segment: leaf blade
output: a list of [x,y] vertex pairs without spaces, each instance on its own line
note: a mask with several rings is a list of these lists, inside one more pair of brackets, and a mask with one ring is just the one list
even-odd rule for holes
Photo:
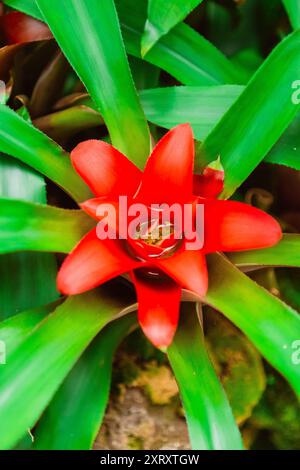
[[113,357],[116,348],[135,323],[135,316],[128,315],[111,323],[98,335],[73,368],[56,394],[39,423],[34,434],[34,450],[88,450],[92,447],[102,421],[109,397]]
[[16,201],[8,199],[0,199],[0,215],[1,225],[0,236],[1,242],[0,253],[7,253],[17,251],[44,251],[68,253],[83,236],[95,225],[90,217],[78,210],[67,210],[20,201]]
[[147,21],[146,21],[141,43],[142,56],[145,56],[154,45],[161,37],[169,32],[174,26],[180,22],[195,8],[203,1],[201,0],[149,0],[148,5],[148,10]]
[[231,261],[238,267],[253,266],[283,266],[296,267],[300,268],[300,235],[296,234],[284,234],[282,240],[276,245],[272,247],[259,250],[253,250],[249,251],[232,253],[228,254]]
[[[212,85],[230,83],[244,83],[244,77],[236,67],[214,46],[186,24],[178,24],[161,40],[156,44],[145,58],[145,60],[161,68],[169,73],[182,83],[188,85]],[[125,45],[128,53],[138,58],[141,58],[140,47],[141,37],[146,19],[147,13],[147,4],[145,0],[141,0],[137,2],[134,0],[116,0],[115,4],[117,8],[120,20]],[[33,0],[5,0],[10,2],[10,5],[28,14],[32,14],[37,17],[36,7],[32,7]],[[42,13],[38,12],[38,19],[43,20]],[[134,16],[129,12],[135,11]]]
[[3,3],[13,8],[31,16],[32,16],[37,19],[42,20],[42,17],[38,8],[35,2],[35,0],[4,0]]
[[[161,38],[145,57],[146,60],[168,72],[178,80],[184,84],[189,85],[212,85],[230,83],[243,83],[243,78],[232,63],[211,43],[186,24],[181,23],[174,27],[168,34]],[[116,0],[116,6],[119,14],[124,40],[128,54],[141,58],[140,47],[141,37],[146,19],[147,13],[147,2],[143,0],[136,2],[133,0]],[[134,15],[130,14],[132,10],[136,13]]]
[[0,323],[0,340],[5,342],[8,358],[14,349],[19,346],[26,337],[49,313],[55,309],[57,305],[60,301],[56,301],[47,305],[30,310],[22,312],[12,317],[8,318]]
[[26,121],[11,109],[4,105],[0,105],[0,152],[10,155],[20,160],[38,171],[52,180],[66,191],[76,200],[84,200],[90,198],[90,192],[88,188],[72,167],[69,157],[56,143]]
[[299,153],[300,145],[300,114],[298,113],[296,117],[288,127],[267,155],[264,160],[265,161],[270,163],[288,166],[297,170],[300,170],[300,151]]
[[183,307],[181,314],[181,323],[172,344],[168,349],[168,356],[180,389],[193,450],[217,450],[242,449],[241,438],[224,391],[217,377],[206,352],[202,330],[197,319],[194,305],[188,302]]
[[[1,370],[0,401],[0,444],[2,449],[8,449],[14,446],[27,430],[32,427],[60,385],[83,351],[100,330],[118,313],[127,305],[125,301],[114,299],[102,289],[79,296],[70,297],[49,316],[42,323],[12,354],[8,363]],[[30,401],[31,406],[23,406],[23,397]]]
[[157,125],[170,129],[179,124],[187,122],[191,124],[196,139],[201,140],[205,138],[234,102],[241,94],[243,87],[238,85],[223,85],[213,86],[206,87],[196,87],[182,86],[158,88],[145,90],[140,93],[142,105],[148,120]]
[[221,255],[209,255],[209,272],[210,280],[209,289],[205,299],[206,302],[221,312],[239,328],[243,331],[261,353],[287,380],[294,389],[297,395],[300,396],[300,385],[297,365],[292,363],[292,346],[294,341],[300,337],[300,316],[291,308],[259,286],[236,268]]
[[286,10],[293,28],[295,29],[299,29],[300,25],[300,6],[298,0],[282,0],[284,6]]
[[[56,288],[56,276],[57,270],[56,261],[52,254],[45,253],[12,253],[0,256],[0,282],[1,286],[0,297],[0,318],[4,319],[21,311],[54,301],[58,296]],[[20,162],[6,155],[1,155],[0,160],[0,197],[6,197],[12,199],[22,199],[46,204],[46,193],[45,182],[42,176]],[[31,271],[31,276],[28,276],[28,271]]]
[[150,138],[146,121],[141,108],[131,75],[121,35],[117,14],[112,0],[101,2],[94,0],[87,2],[83,0],[54,0],[50,3],[46,0],[37,0],[37,4],[65,55],[85,85],[101,112],[110,134],[113,145],[142,168],[149,154],[150,144]]
[[298,51],[300,40],[300,33],[298,30],[282,41],[272,52],[250,81],[244,91],[198,149],[199,164],[202,168],[220,155],[225,172],[225,186],[222,195],[225,198],[229,197],[248,176],[261,161],[276,142],[299,111],[299,105],[293,103],[292,97],[293,93],[292,85],[300,69],[300,62]]

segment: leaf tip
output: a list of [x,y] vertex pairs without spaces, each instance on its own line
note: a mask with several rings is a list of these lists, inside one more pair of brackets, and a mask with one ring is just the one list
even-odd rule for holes
[[141,40],[141,55],[143,59],[146,55],[160,38],[162,34],[148,19],[146,22],[144,31]]

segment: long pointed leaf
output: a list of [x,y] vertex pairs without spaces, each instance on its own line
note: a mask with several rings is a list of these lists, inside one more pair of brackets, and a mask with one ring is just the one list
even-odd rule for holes
[[[21,311],[51,302],[57,298],[58,294],[56,290],[56,274],[57,270],[56,261],[53,255],[44,253],[16,253],[4,255],[0,257],[0,319],[4,319]],[[0,196],[13,199],[24,199],[30,201],[42,203],[46,203],[46,191],[44,178],[22,163],[6,155],[0,155]],[[28,277],[28,271],[32,273]]]
[[300,318],[299,314],[250,279],[236,268],[221,255],[211,255],[209,259],[209,290],[205,300],[211,305],[222,313],[245,333],[264,357],[285,377],[300,397],[300,379],[299,366],[292,359],[294,341],[300,339]]
[[32,331],[48,314],[54,310],[60,301],[60,300],[47,305],[23,312],[19,314],[9,318],[4,321],[0,323],[0,340],[4,342],[6,346],[8,361],[12,352],[17,347],[25,340],[27,335],[32,332]]
[[[230,83],[243,83],[243,79],[233,64],[211,43],[186,24],[181,23],[176,26],[166,35],[159,40],[146,56],[146,60],[168,72],[178,80],[184,84],[189,85],[212,85]],[[137,57],[141,57],[140,46],[141,36],[143,32],[147,14],[147,0],[116,0],[116,5],[119,15],[125,44],[128,53]]]
[[[243,83],[244,78],[232,63],[212,44],[186,24],[178,24],[154,46],[145,59],[151,63],[165,70],[185,85],[209,85],[229,83]],[[141,58],[140,45],[141,39],[147,15],[147,0],[115,0],[120,20],[125,45],[128,53],[136,57]],[[42,12],[37,12],[35,0],[4,0],[4,2],[22,11],[43,21]]]
[[109,397],[113,357],[115,351],[119,344],[136,322],[136,315],[128,315],[123,318],[117,320],[107,326],[95,339],[73,368],[56,394],[39,423],[34,434],[34,450],[88,450],[92,447],[102,421]]
[[90,198],[90,192],[88,188],[72,167],[69,157],[56,143],[26,121],[11,109],[4,105],[0,105],[0,151],[16,158],[29,165],[56,183],[69,193],[75,199],[81,201]]
[[35,2],[35,0],[4,0],[3,3],[15,9],[41,20],[42,18],[38,7]]
[[[204,140],[225,114],[244,89],[242,85],[216,85],[218,86],[200,87],[181,86],[158,88],[142,90],[139,95],[147,119],[154,124],[170,129],[178,124],[189,122],[194,130],[195,139]],[[77,106],[70,107],[35,120],[34,124],[43,131],[55,138],[71,136],[79,130],[98,126],[101,118],[92,99],[83,97],[76,102]],[[300,128],[299,113],[263,160],[267,162],[289,166],[296,169],[300,169],[300,158],[299,154],[300,144]]]
[[282,134],[299,110],[299,104],[293,103],[293,84],[296,78],[300,73],[300,58],[298,53],[300,45],[300,33],[298,30],[281,42],[272,52],[251,80],[241,95],[205,140],[199,149],[199,159],[198,164],[203,167],[220,155],[225,172],[225,186],[222,197],[229,197],[249,175],[253,170],[263,159]]
[[140,95],[143,108],[148,120],[157,125],[170,129],[175,126],[182,123],[190,123],[193,129],[195,137],[200,140],[204,139],[228,110],[244,89],[242,86],[234,85],[219,85],[221,86],[195,87],[182,86],[159,88],[142,91]]
[[[154,124],[170,129],[179,124],[189,122],[193,129],[195,137],[200,140],[204,139],[228,110],[242,92],[243,87],[238,85],[218,85],[220,86],[198,87],[181,86],[147,89],[138,92],[147,119]],[[88,95],[83,95],[76,100],[76,105],[61,110],[38,119],[34,123],[42,130],[55,136],[66,136],[86,127],[93,127],[99,124],[101,118],[94,103]]]
[[145,55],[161,37],[168,33],[174,26],[180,22],[198,5],[203,1],[201,0],[148,0],[148,14],[144,32],[142,38],[142,55]]
[[299,288],[300,280],[300,270],[280,269],[276,274],[276,278],[282,298],[290,305],[294,308],[300,313],[300,292]]
[[[6,449],[13,447],[29,428],[33,426],[68,373],[86,347],[106,323],[110,322],[117,313],[127,306],[126,301],[114,299],[102,289],[80,296],[70,297],[41,323],[38,329],[33,332],[12,354],[8,363],[0,369],[1,378],[0,383],[0,449]],[[24,400],[31,406],[24,406]]]
[[82,237],[95,225],[90,217],[78,210],[66,210],[53,207],[34,204],[21,201],[16,201],[8,199],[0,199],[0,253],[7,253],[17,251],[30,251],[69,252]]
[[298,170],[300,170],[300,114],[298,113],[296,117],[288,127],[276,144],[273,147],[264,160],[265,161],[271,163],[288,166]]
[[195,309],[195,304],[187,302],[183,304],[181,315],[181,322],[172,345],[168,349],[168,356],[179,386],[187,421],[192,448],[199,450],[235,450],[242,449],[241,437],[225,394],[206,351],[203,335]]
[[292,25],[294,29],[299,29],[300,27],[300,7],[299,0],[282,0],[287,12],[290,19]]
[[150,144],[150,138],[146,122],[138,98],[131,75],[121,35],[118,19],[113,0],[104,0],[100,2],[96,0],[55,0],[37,0],[37,4],[61,48],[83,82],[101,112],[109,131],[112,143],[116,147],[142,168],[149,154]]
[[285,234],[280,242],[276,245],[270,248],[249,251],[239,252],[229,254],[230,260],[236,265],[240,267],[251,266],[283,266],[296,267],[300,268],[300,235],[296,234]]

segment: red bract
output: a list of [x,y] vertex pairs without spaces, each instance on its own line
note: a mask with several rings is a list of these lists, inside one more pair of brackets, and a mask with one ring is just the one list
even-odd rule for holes
[[92,140],[79,144],[71,154],[73,165],[97,197],[82,204],[82,208],[93,217],[97,218],[96,212],[99,205],[109,201],[118,207],[118,196],[123,195],[129,197],[132,202],[140,202],[148,206],[155,203],[183,204],[199,202],[204,205],[204,248],[193,251],[186,249],[187,245],[184,238],[177,244],[163,238],[154,246],[142,240],[98,239],[95,228],[83,238],[63,263],[58,276],[58,289],[65,294],[78,294],[90,289],[116,276],[129,272],[136,288],[138,301],[138,316],[141,327],[148,338],[158,347],[166,347],[171,343],[178,323],[179,307],[182,287],[201,297],[205,296],[208,286],[208,278],[205,255],[210,252],[245,250],[273,246],[281,237],[280,225],[269,215],[251,206],[238,202],[217,200],[216,197],[223,187],[223,174],[219,170],[209,169],[193,180],[194,142],[191,126],[184,124],[176,127],[166,134],[159,142],[148,160],[143,174],[123,155],[107,143]]

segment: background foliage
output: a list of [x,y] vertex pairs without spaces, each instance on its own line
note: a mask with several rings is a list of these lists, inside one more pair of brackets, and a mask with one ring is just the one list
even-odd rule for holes
[[[182,423],[185,417],[193,449],[300,448],[299,416],[300,365],[292,359],[295,340],[300,340],[299,248],[300,244],[300,131],[298,82],[300,78],[300,3],[296,0],[138,0],[4,0],[2,15],[18,10],[42,22],[43,36],[34,21],[27,30],[24,24],[12,21],[7,30],[5,16],[1,16],[0,79],[6,83],[0,106],[0,339],[7,344],[7,365],[0,365],[0,449],[24,448],[43,449],[89,449],[94,445],[109,399],[110,383],[113,376],[112,398],[98,446],[114,448],[112,409],[134,389],[141,389],[154,410],[173,410],[167,419]],[[190,121],[196,138],[196,172],[220,155],[225,171],[225,187],[221,197],[244,201],[265,210],[278,219],[286,233],[278,246],[269,249],[209,257],[210,288],[201,308],[192,302],[183,302],[180,329],[166,355],[154,350],[136,328],[135,299],[131,285],[121,279],[89,293],[66,299],[59,298],[55,285],[56,271],[64,256],[92,226],[90,221],[76,205],[91,195],[70,164],[69,153],[79,141],[96,138],[111,142],[142,169],[153,143],[170,127]],[[121,441],[127,448],[162,448],[164,444],[137,426],[137,434],[125,430]],[[179,440],[178,447],[190,445]]]

